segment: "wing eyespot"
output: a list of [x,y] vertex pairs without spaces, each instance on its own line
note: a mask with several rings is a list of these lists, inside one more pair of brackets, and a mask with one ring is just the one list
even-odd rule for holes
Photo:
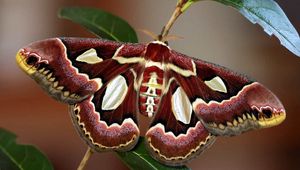
[[26,62],[28,65],[32,65],[31,66],[36,64],[38,62],[38,58],[37,57],[33,55],[29,55],[27,59],[26,58]]

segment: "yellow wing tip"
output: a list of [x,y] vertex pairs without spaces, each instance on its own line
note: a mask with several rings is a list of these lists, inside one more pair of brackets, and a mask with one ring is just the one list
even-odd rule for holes
[[16,55],[16,61],[20,68],[26,73],[30,75],[31,75],[37,71],[37,70],[34,66],[30,66],[26,63],[25,58],[26,57],[22,54],[22,50],[19,50]]
[[266,128],[275,126],[281,124],[286,118],[286,113],[284,112],[280,112],[279,114],[275,114],[275,115],[268,119],[262,119],[258,120],[259,125],[263,128]]

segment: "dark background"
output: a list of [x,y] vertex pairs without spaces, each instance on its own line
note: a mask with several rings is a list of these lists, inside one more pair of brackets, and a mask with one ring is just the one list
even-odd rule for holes
[[[170,42],[170,46],[174,49],[190,56],[197,57],[225,66],[242,73],[246,74],[267,86],[280,98],[287,110],[287,120],[279,126],[264,130],[254,131],[235,137],[219,137],[212,148],[187,165],[193,169],[224,170],[242,169],[247,170],[267,170],[300,169],[300,134],[299,130],[300,112],[300,59],[281,46],[278,40],[265,34],[262,28],[249,22],[235,10],[214,2],[204,1],[194,5],[178,20],[171,31],[172,34],[184,37],[184,39]],[[92,6],[100,8],[122,17],[130,23],[135,29],[146,29],[158,33],[167,21],[176,2],[175,0],[118,0],[103,1],[99,0],[67,0],[63,1],[29,0],[0,0],[0,110],[0,126],[14,132],[18,135],[18,142],[26,143],[34,145],[41,149],[49,158],[57,170],[76,169],[87,147],[76,133],[71,123],[70,117],[67,111],[67,106],[57,102],[49,97],[28,77],[15,65],[15,54],[20,47],[33,41],[50,37],[65,36],[94,37],[80,26],[67,21],[58,19],[56,13],[62,6]],[[89,162],[87,169],[127,169],[114,153],[103,153],[94,155]],[[279,2],[298,31],[300,30],[300,2],[280,0]],[[149,42],[150,38],[139,32],[140,42]],[[143,117],[142,132],[146,130],[147,122]]]

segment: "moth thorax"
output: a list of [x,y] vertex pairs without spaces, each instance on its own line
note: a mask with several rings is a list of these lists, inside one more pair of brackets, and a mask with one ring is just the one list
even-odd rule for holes
[[170,53],[170,49],[167,45],[162,42],[158,41],[154,41],[150,43],[149,43],[146,50],[145,57],[146,60],[150,60],[156,62],[168,61],[169,59]]
[[146,67],[146,68],[143,74],[142,85],[141,83],[139,94],[139,105],[140,113],[144,115],[144,116],[151,117],[154,115],[157,110],[160,100],[162,92],[163,84],[163,70],[156,66],[149,66],[151,67]]

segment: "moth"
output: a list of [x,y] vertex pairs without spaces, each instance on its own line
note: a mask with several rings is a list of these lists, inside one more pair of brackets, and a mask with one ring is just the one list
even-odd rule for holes
[[16,56],[17,64],[51,96],[55,99],[70,105],[69,109],[73,123],[81,137],[95,151],[130,151],[136,144],[140,135],[138,120],[139,114],[152,119],[151,125],[145,135],[145,143],[152,157],[164,164],[172,166],[182,165],[196,156],[213,144],[217,136],[234,136],[249,130],[270,127],[277,125],[284,121],[286,115],[284,107],[275,95],[261,84],[218,65],[203,61],[199,59],[189,57],[173,50],[166,44],[160,41],[153,41],[146,44],[140,43],[122,43],[100,39],[76,38],[52,38],[32,43],[20,49]]

